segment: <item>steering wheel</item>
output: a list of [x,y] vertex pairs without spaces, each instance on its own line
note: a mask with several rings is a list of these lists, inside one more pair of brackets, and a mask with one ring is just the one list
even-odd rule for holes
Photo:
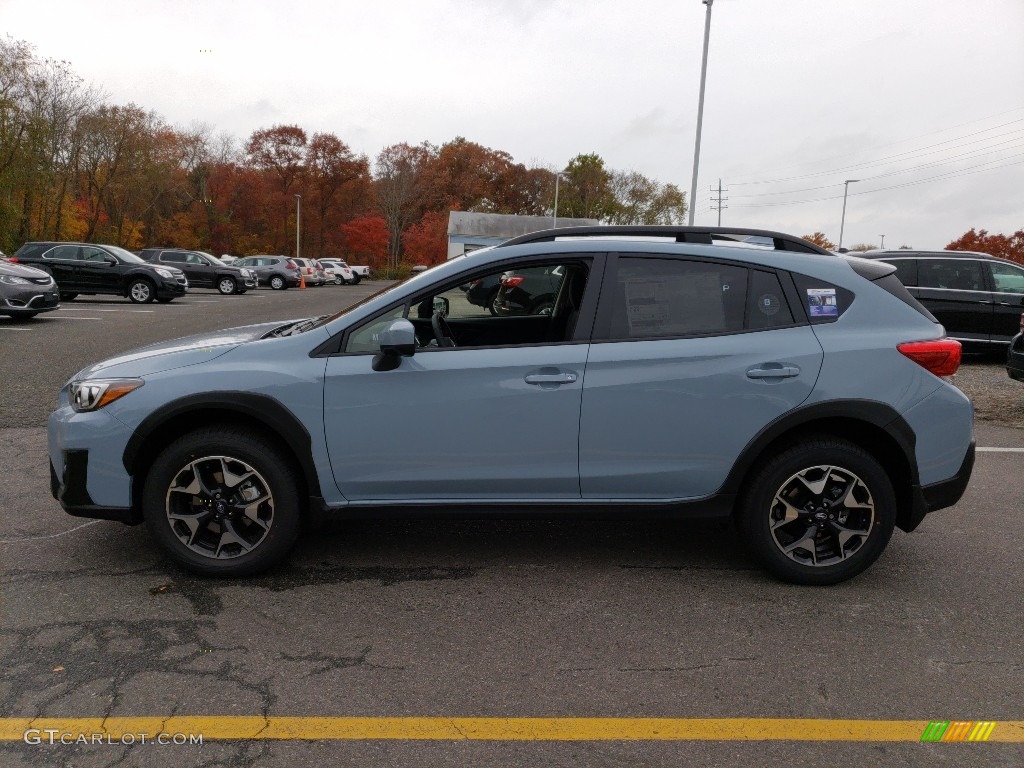
[[439,347],[456,347],[457,345],[451,328],[443,314],[437,310],[431,317],[431,323],[433,332]]

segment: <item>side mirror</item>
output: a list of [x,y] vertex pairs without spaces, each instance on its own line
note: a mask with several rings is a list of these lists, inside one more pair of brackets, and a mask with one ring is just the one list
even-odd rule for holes
[[111,256],[104,257],[104,263],[108,266],[117,266],[118,264],[117,259]]
[[444,317],[448,316],[450,309],[450,303],[448,299],[444,297],[438,296],[433,298],[433,313],[439,313]]
[[401,357],[409,357],[415,354],[416,343],[415,328],[411,322],[406,319],[396,319],[378,335],[380,351],[373,359],[372,366],[373,370],[378,371],[393,370],[399,366]]

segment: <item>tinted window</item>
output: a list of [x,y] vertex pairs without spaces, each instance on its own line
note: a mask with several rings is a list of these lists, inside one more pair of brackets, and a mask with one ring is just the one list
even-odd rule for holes
[[920,259],[919,266],[918,285],[923,288],[933,288],[980,291],[985,289],[980,261],[963,259]]
[[165,252],[160,255],[160,260],[165,262],[182,263],[185,261],[185,255],[179,252]]
[[896,276],[904,286],[918,286],[918,278],[917,261],[914,259],[893,259],[887,263],[890,263],[897,268]]
[[752,270],[750,274],[750,289],[748,295],[747,322],[745,327],[755,330],[789,325],[794,323],[794,318],[778,277],[775,273]]
[[71,245],[61,245],[54,248],[45,253],[43,257],[47,259],[74,260],[78,258],[79,247]]
[[623,339],[675,337],[741,331],[744,326],[744,314],[746,302],[746,269],[727,265],[672,259],[621,257],[610,293],[610,339]]
[[992,274],[995,292],[1007,293],[1024,294],[1024,269],[1016,266],[997,262],[988,262]]
[[94,262],[106,262],[109,258],[108,254],[99,248],[87,247],[81,247],[78,257],[79,260]]

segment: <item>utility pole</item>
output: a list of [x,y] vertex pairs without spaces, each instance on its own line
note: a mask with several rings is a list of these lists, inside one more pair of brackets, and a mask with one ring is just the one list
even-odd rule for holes
[[301,214],[301,194],[295,194],[294,196],[296,200],[297,207],[296,234],[296,258],[301,258],[300,247]]
[[884,239],[885,235],[883,234],[879,235],[879,236],[881,239],[880,248],[884,248]]
[[711,209],[718,212],[718,226],[721,227],[721,210],[728,207],[722,203],[729,198],[722,196],[723,192],[728,192],[727,188],[723,191],[721,178],[718,180],[717,193],[717,198],[714,194],[716,191],[716,187],[711,187],[710,191],[712,193],[712,203],[717,203],[717,206],[712,204]]

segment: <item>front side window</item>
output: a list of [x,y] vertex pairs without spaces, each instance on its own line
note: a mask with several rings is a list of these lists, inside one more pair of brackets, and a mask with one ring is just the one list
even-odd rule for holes
[[981,261],[966,259],[921,259],[919,263],[918,285],[922,288],[934,288],[952,290],[964,290],[981,291],[985,290]]
[[406,314],[404,305],[393,309],[382,316],[375,318],[363,326],[352,331],[349,335],[343,351],[347,353],[377,353],[379,349],[379,334],[389,326],[394,320],[401,319]]
[[82,247],[78,258],[83,261],[98,263],[103,263],[109,260],[109,255],[104,251],[100,249],[92,247]]
[[[743,267],[679,259],[620,257],[616,276],[609,289],[610,313],[610,339],[648,339],[736,332],[743,330],[746,305],[747,270]],[[785,300],[780,289],[764,290],[761,299],[764,317],[771,318],[781,310]]]
[[988,262],[992,274],[995,292],[1003,293],[1024,294],[1024,269],[1016,266],[997,262]]

